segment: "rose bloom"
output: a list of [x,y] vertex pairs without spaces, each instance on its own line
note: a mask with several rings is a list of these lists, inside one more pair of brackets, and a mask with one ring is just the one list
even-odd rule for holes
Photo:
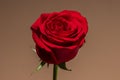
[[41,60],[47,63],[52,64],[58,64],[66,62],[74,58],[78,52],[79,48],[84,44],[85,40],[86,33],[88,32],[88,24],[86,18],[79,13],[80,12],[69,10],[66,10],[59,12],[45,13],[41,14],[41,16],[35,21],[31,27],[32,32],[32,36],[34,41],[36,45],[36,51]]

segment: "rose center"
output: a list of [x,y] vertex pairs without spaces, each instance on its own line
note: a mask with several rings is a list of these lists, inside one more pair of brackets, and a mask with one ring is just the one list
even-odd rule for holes
[[56,21],[52,23],[54,25],[51,26],[51,30],[57,33],[58,33],[62,32],[67,31],[67,24],[64,22],[60,21]]

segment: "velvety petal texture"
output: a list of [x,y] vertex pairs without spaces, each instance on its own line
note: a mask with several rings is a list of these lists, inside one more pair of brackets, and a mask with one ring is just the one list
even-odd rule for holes
[[32,32],[32,36],[34,41],[36,45],[36,49],[37,53],[41,60],[50,64],[58,64],[69,61],[70,60],[74,58],[78,52],[79,48],[83,45],[85,41],[85,37],[88,31],[88,24],[86,18],[79,13],[80,12],[69,10],[66,10],[59,12],[45,13],[41,14],[41,16],[35,21],[31,27]]

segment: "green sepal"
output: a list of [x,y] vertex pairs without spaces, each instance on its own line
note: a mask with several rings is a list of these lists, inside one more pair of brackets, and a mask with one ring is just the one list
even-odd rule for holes
[[60,63],[58,66],[62,69],[64,70],[71,71],[71,69],[69,69],[66,67],[66,63],[64,62],[65,63]]
[[[36,71],[39,71],[45,64],[46,63],[42,61],[38,66],[36,69]],[[33,52],[36,53],[36,49],[34,48],[32,48]]]
[[33,73],[38,72],[45,64],[46,63],[42,61],[38,66],[36,69],[37,70],[34,70],[31,74],[32,77]]
[[34,48],[32,48],[32,50],[35,54],[36,53],[36,49]]
[[42,61],[38,66],[36,69],[38,72],[45,64],[46,63]]

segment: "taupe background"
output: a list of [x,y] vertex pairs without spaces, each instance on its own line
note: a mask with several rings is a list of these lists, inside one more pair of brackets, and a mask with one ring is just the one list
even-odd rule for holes
[[78,55],[72,60],[67,63],[68,67],[72,69],[71,73],[66,71],[59,69],[58,78],[58,80],[120,80],[120,0],[0,0],[0,80],[52,80],[52,64],[48,69],[45,65],[41,71],[31,74],[39,63],[39,59],[37,55],[33,52],[31,48],[34,47],[34,43],[32,39],[31,34],[30,27],[33,22],[38,18],[41,13],[46,12],[60,11],[65,9],[76,10],[81,12],[88,20],[89,26],[89,30],[88,34],[86,38],[86,43],[80,50]]

